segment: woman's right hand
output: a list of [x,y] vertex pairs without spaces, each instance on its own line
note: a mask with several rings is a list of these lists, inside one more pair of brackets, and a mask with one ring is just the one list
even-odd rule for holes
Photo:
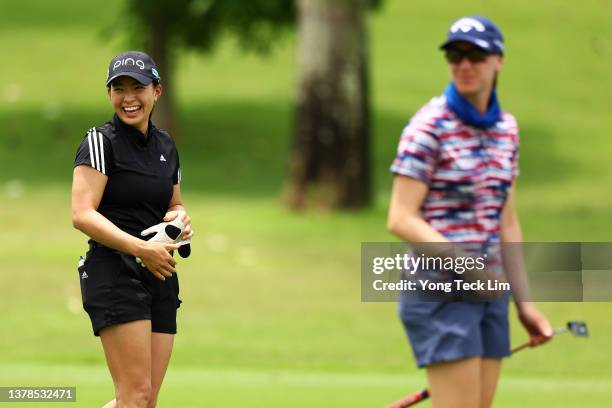
[[177,263],[170,253],[170,251],[177,250],[180,246],[176,244],[162,243],[158,242],[142,241],[135,254],[141,261],[144,266],[157,278],[163,281],[166,277],[170,277],[176,272],[175,267]]

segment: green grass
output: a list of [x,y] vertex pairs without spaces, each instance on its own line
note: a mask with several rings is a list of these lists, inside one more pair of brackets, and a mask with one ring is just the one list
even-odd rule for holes
[[[359,301],[359,241],[389,239],[379,224],[384,216],[383,208],[354,215],[309,214],[301,217],[284,211],[274,199],[253,197],[248,200],[248,212],[241,199],[209,196],[203,193],[187,193],[199,238],[193,242],[193,257],[180,262],[181,296],[185,303],[179,313],[179,331],[171,369],[162,401],[171,406],[195,406],[236,406],[254,399],[261,406],[279,406],[289,398],[296,400],[295,406],[381,406],[388,400],[423,383],[423,375],[413,368],[414,364],[392,304],[364,304]],[[1,214],[8,228],[19,226],[19,232],[1,242],[5,284],[12,288],[3,295],[3,305],[9,309],[3,319],[3,330],[12,335],[0,337],[0,384],[75,384],[83,395],[78,406],[99,405],[112,392],[98,340],[91,336],[88,319],[80,308],[76,258],[84,249],[84,239],[69,227],[68,196],[57,188],[40,188],[17,199],[7,200]],[[541,305],[556,326],[578,317],[588,321],[593,336],[588,340],[560,337],[543,349],[528,351],[506,362],[500,387],[499,406],[513,407],[518,398],[533,401],[531,406],[548,403],[566,407],[583,399],[582,406],[601,406],[610,393],[606,385],[612,380],[607,343],[612,327],[607,315],[608,304],[551,303]],[[513,321],[513,343],[524,341],[525,335]],[[198,385],[200,396],[193,396],[194,383]],[[10,214],[29,214],[25,218]]]
[[[269,59],[243,55],[227,40],[213,57],[205,58],[191,52],[181,54],[176,86],[179,107],[184,196],[194,221],[193,257],[179,263],[183,304],[179,314],[179,336],[159,406],[201,407],[274,406],[377,407],[424,383],[424,374],[416,369],[395,311],[395,304],[360,303],[359,252],[361,241],[389,241],[393,239],[384,229],[390,182],[388,169],[401,128],[420,105],[444,88],[447,73],[437,48],[451,19],[475,11],[492,16],[501,25],[507,37],[508,51],[500,89],[503,105],[517,116],[522,128],[521,165],[517,202],[526,240],[609,241],[612,206],[609,133],[612,45],[612,9],[602,1],[558,1],[444,2],[436,7],[423,0],[391,0],[370,20],[373,106],[373,165],[377,194],[372,209],[348,214],[311,213],[299,215],[286,211],[279,202],[291,133],[295,76],[293,35],[287,34]],[[0,218],[3,232],[0,236],[2,331],[0,338],[0,385],[77,385],[79,402],[68,406],[100,406],[113,392],[98,340],[91,335],[89,322],[80,305],[76,260],[85,249],[85,238],[70,226],[70,181],[75,150],[86,129],[109,118],[110,111],[103,84],[108,59],[126,46],[124,36],[107,36],[122,1],[109,1],[92,15],[96,2],[58,0],[52,3],[26,0],[0,3],[0,41],[12,63],[4,63],[0,87]],[[612,394],[609,304],[548,303],[540,305],[556,326],[570,319],[586,319],[593,335],[589,340],[561,337],[542,349],[528,351],[506,362],[497,400],[499,407],[606,406]],[[515,345],[527,337],[512,318],[512,338]]]
[[[422,382],[421,376],[378,373],[342,373],[289,371],[281,370],[213,370],[202,368],[181,368],[171,367],[159,402],[160,406],[200,407],[205,406],[219,406],[228,407],[243,406],[246,400],[250,407],[290,406],[298,408],[308,408],[316,406],[353,407],[379,407],[392,396],[399,396],[407,389],[420,389]],[[513,401],[521,401],[521,406],[529,408],[547,406],[605,406],[609,395],[610,382],[602,379],[579,380],[557,379],[545,379],[533,376],[518,378],[503,378],[498,393],[499,406],[512,407],[516,404],[502,401],[511,395]],[[108,383],[107,374],[103,368],[66,365],[47,366],[35,365],[10,366],[13,379],[21,384],[39,384],[60,375],[66,384],[78,384],[76,406],[96,406],[105,402],[102,394],[112,394],[112,387]],[[75,407],[74,403],[52,405],[59,407]],[[29,406],[32,404],[14,404],[13,406]],[[432,407],[427,401],[421,407]]]

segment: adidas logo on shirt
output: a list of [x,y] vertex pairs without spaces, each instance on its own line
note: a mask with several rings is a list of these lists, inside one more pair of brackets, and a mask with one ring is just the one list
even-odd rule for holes
[[165,162],[166,160],[164,156],[162,155],[164,154],[160,155],[160,161],[161,161]]
[[88,273],[87,275],[86,271],[84,271],[81,276],[81,279],[85,279],[88,278]]

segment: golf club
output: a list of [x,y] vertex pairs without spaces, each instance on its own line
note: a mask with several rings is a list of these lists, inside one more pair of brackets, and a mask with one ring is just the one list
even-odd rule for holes
[[[553,336],[559,334],[569,332],[575,337],[588,337],[589,335],[586,322],[582,321],[569,321],[565,326],[553,329]],[[406,408],[415,405],[420,402],[429,398],[429,391],[425,389],[421,391],[414,392],[388,406],[388,408]],[[511,350],[512,355],[530,346],[531,342],[526,342],[516,347]]]

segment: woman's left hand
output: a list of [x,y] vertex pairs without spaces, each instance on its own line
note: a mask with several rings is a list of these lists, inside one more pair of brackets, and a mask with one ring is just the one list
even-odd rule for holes
[[182,234],[181,239],[184,240],[190,239],[193,235],[193,231],[191,228],[191,219],[187,213],[183,210],[173,210],[167,212],[163,219],[164,222],[169,222],[175,220],[177,217],[181,220],[185,227]]
[[530,302],[521,302],[517,305],[518,309],[518,316],[522,324],[530,336],[530,346],[534,347],[545,343],[552,339],[553,335],[553,331],[550,324],[544,315]]

